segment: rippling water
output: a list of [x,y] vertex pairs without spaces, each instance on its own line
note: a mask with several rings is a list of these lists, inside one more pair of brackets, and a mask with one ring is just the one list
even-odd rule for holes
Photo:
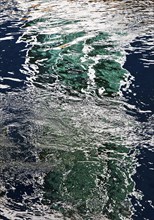
[[154,107],[153,26],[153,1],[84,1],[24,0],[1,0],[0,9],[0,139],[0,219],[60,219],[91,220],[98,219],[106,220],[133,219],[137,220],[148,219],[152,220],[154,215],[154,192],[153,163],[154,147],[153,132],[154,127],[153,118]]

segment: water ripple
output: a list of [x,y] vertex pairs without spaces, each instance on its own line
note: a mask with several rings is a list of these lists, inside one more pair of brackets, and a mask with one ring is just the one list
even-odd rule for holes
[[[151,193],[153,189],[147,190],[146,185],[150,186],[150,178],[153,170],[153,121],[152,76],[151,72],[153,51],[152,27],[153,23],[153,1],[69,1],[41,0],[11,1],[1,0],[0,26],[1,61],[0,92],[0,181],[0,218],[11,219],[83,219],[109,219],[113,220],[138,219],[142,216],[149,218],[143,208],[148,208],[152,214],[153,203]],[[148,86],[143,85],[143,78],[147,80]],[[143,74],[141,70],[146,71],[147,75]]]

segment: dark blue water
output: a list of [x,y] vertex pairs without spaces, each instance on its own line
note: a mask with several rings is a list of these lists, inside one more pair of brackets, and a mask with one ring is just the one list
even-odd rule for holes
[[[50,151],[50,146],[44,152],[40,146],[47,146],[50,141],[56,147],[57,139],[62,137],[61,133],[57,133],[51,132],[52,139],[48,141],[48,133],[50,134],[50,127],[41,128],[40,124],[42,124],[48,119],[49,124],[53,126],[53,130],[59,131],[59,124],[65,127],[66,133],[71,134],[73,127],[68,130],[69,122],[65,123],[66,115],[60,123],[57,116],[59,109],[54,108],[54,102],[46,101],[46,96],[52,96],[52,89],[46,92],[46,84],[42,85],[43,90],[40,92],[38,87],[35,87],[35,83],[29,83],[29,78],[33,76],[25,69],[25,64],[29,55],[29,50],[33,46],[19,40],[23,33],[23,25],[27,26],[25,21],[20,22],[14,19],[1,23],[0,28],[0,38],[13,37],[0,41],[0,92],[1,98],[0,111],[1,115],[0,128],[2,144],[0,143],[1,148],[0,155],[1,162],[0,178],[0,182],[6,189],[0,188],[0,199],[7,209],[4,212],[4,206],[0,206],[0,219],[30,219],[33,214],[40,219],[45,217],[46,211],[35,210],[30,208],[34,203],[43,207],[42,197],[43,191],[51,193],[52,192],[59,196],[59,183],[57,179],[62,175],[51,171],[50,161],[64,161],[65,164],[68,157],[71,162],[71,157],[67,155],[65,151],[61,152],[62,148],[58,149],[59,145],[57,144],[57,150]],[[153,118],[154,108],[154,66],[151,61],[154,59],[153,50],[147,43],[153,40],[152,36],[146,34],[141,37],[137,37],[129,44],[132,46],[125,50],[127,53],[125,62],[123,66],[130,74],[130,78],[134,77],[127,90],[124,84],[121,88],[124,111],[134,122],[135,126],[134,133],[138,138],[138,141],[132,139],[130,150],[125,152],[129,157],[136,161],[135,172],[130,173],[134,186],[134,194],[128,191],[129,196],[132,206],[132,214],[130,219],[139,220],[146,219],[153,220],[154,212],[154,155],[152,138],[154,129],[154,122]],[[103,149],[100,145],[97,153],[87,151],[84,156],[80,152],[76,159],[74,151],[70,152],[74,161],[79,160],[83,156],[84,160],[86,154],[93,154],[92,159],[97,161],[96,156],[103,154]],[[106,173],[112,177],[118,178],[116,171],[118,165],[114,165],[114,157],[107,162],[108,169]],[[111,198],[117,198],[117,203],[119,202],[120,192],[115,192],[115,182],[111,180],[112,185],[108,182],[109,187],[108,191]],[[102,212],[108,219],[124,219],[110,214],[108,210],[109,205],[107,201],[107,204]],[[105,142],[106,151],[108,156],[112,155],[112,150],[116,152],[116,138],[112,148],[109,144]],[[87,131],[83,130],[82,136],[76,132],[74,136],[81,136],[81,143],[85,141],[86,145],[91,145],[93,139],[89,141],[83,138]],[[106,109],[105,114],[111,111],[112,116],[112,106],[108,107],[105,102],[101,107]],[[37,145],[39,138],[39,131],[44,138],[44,144]],[[43,185],[39,178],[45,181],[51,178],[54,183]],[[116,130],[119,126],[112,127],[110,120],[114,120],[114,116],[109,119],[108,126]],[[77,105],[72,103],[70,114],[77,109]],[[60,106],[65,105],[70,107],[67,100],[62,100]],[[82,117],[77,111],[76,124],[79,123],[78,118]],[[21,212],[16,218],[12,211]],[[29,218],[24,217],[25,212],[30,212]],[[126,159],[121,169],[125,170]],[[121,117],[121,110],[115,113]],[[35,127],[35,120],[38,121],[39,126]],[[47,109],[45,117],[43,114],[44,108]],[[74,219],[82,219],[77,214]],[[123,184],[119,176],[119,182],[116,184]],[[84,172],[79,179],[85,178]],[[52,213],[48,219],[54,219]],[[101,176],[99,176],[99,184],[101,184]],[[142,199],[135,195],[141,194]],[[109,101],[115,101],[114,96]],[[40,99],[38,94],[43,93]],[[96,133],[88,135],[89,138]],[[88,123],[85,123],[85,127],[88,127]],[[89,219],[95,219],[95,215]],[[39,54],[36,60],[41,57]],[[137,127],[135,123],[140,123]],[[59,141],[65,143],[66,140]],[[47,189],[42,188],[47,185]],[[3,203],[3,198],[7,202]],[[61,212],[65,215],[65,210]],[[114,137],[109,136],[110,140]],[[121,206],[119,209],[122,214]],[[60,166],[64,167],[62,162]],[[64,94],[67,92],[62,90]],[[98,102],[98,106],[102,104]],[[40,107],[40,115],[38,110]],[[62,99],[61,96],[57,99]],[[79,132],[81,127],[78,127]],[[85,212],[81,211],[82,215]],[[82,103],[80,107],[82,110]],[[101,121],[105,124],[107,122]],[[67,165],[69,169],[70,164]],[[95,127],[95,124],[91,126]],[[127,174],[127,171],[123,173]]]
[[[127,110],[128,114],[133,114],[136,119],[142,123],[147,122],[150,117],[154,114],[154,66],[151,62],[146,64],[140,59],[146,58],[147,62],[150,60],[154,60],[153,48],[149,49],[149,48],[146,44],[149,40],[153,40],[151,36],[146,36],[139,38],[139,37],[130,45],[136,49],[132,52],[128,51],[127,59],[124,66],[131,74],[134,78],[134,82],[130,85],[131,93],[127,92],[123,93],[126,98],[128,103],[136,106],[134,112]],[[141,202],[137,201],[133,196],[132,202],[135,207],[135,212],[132,218],[136,220],[147,219],[153,219],[154,213],[154,169],[153,171],[154,158],[153,145],[147,144],[146,137],[144,142],[138,144],[135,148],[139,150],[139,155],[136,157],[137,161],[140,165],[140,166],[136,168],[136,174],[132,176],[136,185],[135,188],[143,193],[143,197]],[[143,128],[139,134],[143,136],[147,134],[154,135],[154,125],[153,120],[150,125],[143,124]],[[142,109],[142,112],[139,112],[138,109]],[[137,94],[134,96],[133,94]]]
[[[11,91],[15,89],[23,89],[26,87],[27,81],[27,75],[22,73],[21,70],[23,67],[21,65],[25,63],[26,51],[26,44],[22,42],[17,43],[17,41],[20,35],[20,26],[18,26],[18,21],[8,21],[0,25],[0,38],[4,38],[6,40],[1,41],[0,46],[0,58],[1,56],[0,64],[1,68],[0,70],[2,79],[1,81],[1,85],[7,85],[7,88],[3,89],[1,87],[0,92]],[[8,36],[12,37],[14,39],[7,39]]]
[[[134,48],[135,48],[133,52],[129,51],[127,51],[128,55],[127,56],[127,60],[124,65],[124,69],[125,67],[131,74],[134,78],[134,80],[131,84],[129,88],[132,92],[125,91],[127,92],[123,92],[124,96],[127,98],[127,102],[130,104],[135,105],[137,111],[139,109],[146,112],[144,113],[134,112],[134,115],[136,115],[137,119],[141,121],[142,122],[147,120],[154,112],[154,67],[153,63],[147,63],[151,60],[152,62],[154,59],[153,48],[149,48],[149,45],[146,45],[146,42],[151,41],[152,43],[153,39],[152,36],[145,36],[140,38],[139,37],[135,39],[135,41],[130,45]],[[146,60],[145,64],[142,59]]]

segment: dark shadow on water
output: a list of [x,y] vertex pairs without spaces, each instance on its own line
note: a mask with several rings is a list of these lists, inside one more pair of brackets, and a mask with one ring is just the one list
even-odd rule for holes
[[[131,44],[132,48],[134,48],[133,52],[128,50],[126,51],[128,52],[127,59],[126,63],[124,64],[124,68],[128,70],[134,78],[134,79],[131,83],[129,89],[129,91],[123,91],[123,94],[126,98],[128,103],[132,105],[135,105],[135,110],[133,111],[129,111],[128,109],[128,113],[133,115],[137,117],[138,120],[142,122],[147,120],[154,112],[154,65],[151,63],[149,61],[154,59],[154,55],[152,54],[152,50],[148,44],[145,43],[148,41],[152,41],[152,37],[150,36],[146,36],[141,38],[136,38],[136,40],[132,43]],[[142,112],[137,111],[140,109]],[[143,60],[147,60],[147,64],[146,61]]]
[[[36,187],[33,182],[37,182],[33,178],[35,172],[31,168],[27,169],[27,164],[29,165],[36,162],[35,147],[32,142],[33,138],[30,138],[32,127],[30,119],[31,112],[30,103],[26,104],[30,98],[27,91],[29,74],[23,73],[25,61],[26,61],[26,55],[28,48],[26,43],[19,41],[19,37],[22,35],[21,26],[21,22],[15,21],[8,21],[0,25],[0,98],[1,122],[0,120],[1,130],[10,142],[8,145],[2,142],[1,145],[1,152],[5,154],[2,157],[3,161],[0,168],[0,184],[3,182],[5,189],[0,196],[1,197],[5,196],[7,203],[6,209],[23,212],[27,210],[27,204],[37,202],[40,198],[35,198],[34,193]],[[8,218],[0,214],[0,219],[8,220]],[[3,211],[0,206],[0,213],[3,213]],[[21,165],[14,165],[19,163]],[[26,194],[27,198],[24,198]],[[31,200],[28,198],[31,197]]]
[[137,162],[142,165],[136,168],[136,173],[133,177],[134,182],[135,180],[136,185],[136,189],[142,192],[143,194],[143,198],[141,201],[136,199],[135,197],[132,197],[132,203],[135,208],[136,211],[133,218],[134,220],[138,220],[147,219],[152,220],[154,215],[154,210],[152,206],[150,205],[150,201],[154,206],[154,181],[153,168],[153,164],[154,152],[151,151],[152,146],[146,146],[146,148],[141,148],[141,146],[138,146],[139,151],[140,149],[140,153],[137,157]]
[[2,89],[0,86],[0,92],[12,91],[13,90],[23,89],[26,87],[28,74],[23,74],[21,70],[23,69],[22,65],[25,63],[27,47],[26,49],[26,43],[22,42],[17,42],[22,33],[20,33],[20,27],[19,27],[17,22],[13,21],[8,21],[0,25],[0,38],[5,40],[0,41],[0,67],[1,65],[0,72],[0,77],[1,75],[0,84],[2,85]]
[[154,66],[151,62],[154,58],[151,47],[147,44],[152,42],[152,37],[146,36],[141,38],[137,38],[131,45],[134,50],[132,51],[127,51],[128,53],[126,62],[123,67],[128,70],[134,78],[130,85],[129,90],[125,90],[124,91],[122,87],[124,97],[127,99],[127,103],[136,106],[133,110],[126,107],[126,112],[131,115],[135,115],[134,116],[141,124],[141,129],[138,134],[145,138],[145,141],[138,144],[135,149],[140,153],[135,157],[138,165],[136,168],[136,173],[132,177],[135,183],[135,192],[141,192],[143,198],[139,199],[133,195],[131,199],[135,211],[133,217],[134,220],[142,220],[144,219],[153,220],[154,212],[153,205],[154,207],[154,177],[153,173],[154,157],[154,153],[152,150],[153,147],[146,143],[146,138],[147,136],[152,138],[152,134],[151,130],[153,126],[152,117],[154,110]]

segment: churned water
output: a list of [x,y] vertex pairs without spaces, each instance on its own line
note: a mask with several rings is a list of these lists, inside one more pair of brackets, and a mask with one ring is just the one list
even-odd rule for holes
[[27,219],[72,220],[126,220],[131,219],[140,220],[144,219],[153,220],[154,216],[154,141],[153,137],[154,125],[154,74],[153,25],[154,5],[153,1],[138,1],[132,0],[128,1],[46,0],[1,0],[0,5],[0,219],[11,220]]

